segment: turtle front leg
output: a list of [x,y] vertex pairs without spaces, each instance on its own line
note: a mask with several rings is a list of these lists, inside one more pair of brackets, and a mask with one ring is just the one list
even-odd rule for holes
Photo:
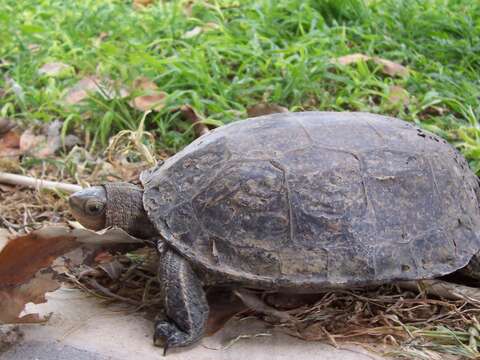
[[209,307],[207,302],[205,293],[200,280],[194,272],[189,263],[182,257],[170,249],[163,249],[163,256],[160,261],[159,276],[164,296],[164,303],[167,319],[156,322],[154,333],[154,345],[163,347],[165,354],[169,347],[180,347],[189,345],[200,339],[204,332],[209,311]]

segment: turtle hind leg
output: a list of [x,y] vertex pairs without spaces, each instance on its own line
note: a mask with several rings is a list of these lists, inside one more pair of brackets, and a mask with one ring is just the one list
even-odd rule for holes
[[168,347],[180,347],[189,345],[195,342],[201,338],[204,332],[208,316],[209,309],[205,294],[201,282],[187,261],[172,250],[166,249],[162,258],[159,273],[160,281],[164,296],[164,303],[167,319],[156,322],[154,333],[154,343],[155,345],[164,347],[164,353]]
[[473,256],[468,264],[463,268],[459,270],[460,274],[468,277],[475,280],[480,281],[480,251]]

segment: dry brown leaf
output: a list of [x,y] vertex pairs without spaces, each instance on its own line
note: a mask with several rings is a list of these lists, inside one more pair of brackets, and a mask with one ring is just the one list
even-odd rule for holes
[[142,90],[146,91],[148,90],[153,91],[157,91],[158,89],[157,85],[151,80],[149,78],[141,76],[143,77],[141,77],[136,78],[133,82],[133,86],[132,84],[133,89],[138,90]]
[[81,80],[72,88],[68,92],[65,98],[65,102],[69,104],[76,104],[80,102],[88,97],[89,92],[95,92],[99,91],[98,85],[101,80],[97,77],[91,76],[85,78]]
[[193,11],[193,7],[195,4],[195,0],[190,0],[186,2],[184,2],[182,9],[183,14],[187,17],[192,17]]
[[165,105],[165,101],[168,95],[164,92],[160,92],[150,95],[145,95],[137,97],[132,100],[132,106],[138,110],[142,111],[146,111],[151,110],[160,111]]
[[136,8],[142,8],[150,5],[154,3],[155,0],[134,0],[133,2],[133,6]]
[[99,47],[104,40],[108,38],[110,34],[107,32],[101,32],[97,38],[93,39],[93,43],[94,47]]
[[347,65],[361,61],[367,61],[371,59],[371,57],[363,54],[357,53],[353,54],[352,54],[333,59],[332,58],[331,63],[333,63],[341,65]]
[[387,101],[388,99],[388,103],[394,106],[402,105],[404,106],[408,106],[410,100],[408,91],[406,91],[403,87],[396,85],[392,85],[394,86],[390,86]]
[[77,242],[81,243],[97,245],[108,245],[126,243],[126,244],[137,243],[143,243],[143,241],[134,237],[133,237],[120,228],[111,228],[98,231],[93,231],[85,228],[77,222],[69,221],[69,225],[74,229],[59,226],[51,227],[47,229],[50,233],[55,230],[59,234],[65,233],[69,234],[75,238]]
[[0,136],[0,157],[16,157],[21,154],[20,145],[20,135],[17,131],[12,129],[1,135]]
[[165,101],[167,97],[167,93],[160,91],[155,83],[149,79],[145,77],[140,77],[133,81],[133,89],[142,93],[143,95],[138,96],[132,99],[130,105],[134,108],[141,111],[146,111],[150,110],[159,111],[165,106]]
[[[50,226],[32,232],[28,234],[8,239],[8,233],[4,230],[0,231],[0,323],[17,323],[38,322],[45,321],[36,314],[30,314],[20,317],[25,305],[30,302],[36,303],[45,302],[45,293],[57,289],[60,285],[55,279],[56,274],[64,272],[68,263],[73,266],[77,266],[83,263],[87,255],[93,258],[92,251],[102,245],[125,243],[137,243],[141,240],[133,238],[120,229],[112,229],[96,232],[79,227],[73,229],[63,226]],[[85,253],[86,248],[80,248],[83,242],[88,244],[90,251]]]
[[386,74],[390,76],[397,76],[404,77],[408,76],[409,72],[408,68],[407,68],[402,65],[389,60],[378,57],[372,57],[364,54],[357,53],[335,58],[330,60],[331,63],[339,65],[348,65],[362,61],[372,61],[377,64],[382,66],[382,71]]
[[376,63],[380,65],[382,65],[382,69],[384,73],[393,77],[394,76],[405,77],[409,75],[409,71],[408,68],[407,68],[402,65],[389,60],[384,59],[376,57],[375,57],[371,59]]
[[12,120],[8,118],[0,117],[0,136],[1,138],[3,134],[5,134],[11,130],[16,126],[13,120]]
[[37,314],[29,314],[19,318],[19,316],[28,302],[39,303],[45,301],[45,293],[57,289],[60,285],[53,277],[52,272],[42,271],[40,274],[40,270],[48,268],[57,257],[68,252],[79,245],[73,236],[49,236],[45,233],[34,232],[29,234],[8,240],[0,252],[0,323],[21,323],[42,321]]
[[183,116],[188,120],[194,124],[194,128],[195,132],[198,137],[208,133],[209,131],[208,127],[203,123],[201,122],[202,118],[197,112],[194,108],[189,105],[185,105],[181,106],[180,110]]
[[37,323],[46,321],[37,314],[27,314],[20,317],[20,315],[23,311],[26,304],[29,303],[34,303],[36,304],[46,302],[45,295],[48,292],[54,291],[60,287],[59,283],[53,279],[52,275],[44,274],[39,274],[23,284],[13,287],[0,287],[0,323],[8,324],[15,323]]
[[36,44],[29,44],[27,47],[29,51],[33,54],[37,53],[41,49],[40,45]]
[[73,69],[70,65],[60,62],[50,62],[52,63],[47,63],[42,66],[37,72],[41,75],[51,76],[53,77],[65,74],[72,73],[73,73]]
[[64,143],[62,145],[61,131],[62,125],[61,121],[56,120],[42,127],[42,134],[35,134],[32,129],[27,129],[21,136],[19,145],[21,154],[28,154],[35,157],[42,158],[49,157],[55,154],[56,151],[60,149],[63,145],[69,148],[79,143],[79,139],[73,135],[68,135],[65,139]]
[[22,153],[26,153],[33,152],[33,150],[40,147],[41,146],[48,147],[47,139],[45,135],[35,135],[31,129],[28,129],[21,135],[20,140],[20,149]]
[[217,23],[213,22],[206,22],[202,27],[203,30],[206,31],[219,29],[220,27]]
[[39,270],[47,267],[52,263],[54,259],[78,246],[74,236],[66,234],[52,234],[52,236],[45,232],[37,231],[9,240],[6,245],[0,253],[0,287],[8,287],[15,286],[28,282],[35,274]]
[[74,105],[88,98],[89,94],[98,93],[102,95],[105,99],[123,98],[129,95],[129,92],[122,86],[120,86],[111,80],[106,78],[103,79],[96,76],[89,76],[82,79],[73,87],[68,91],[64,98],[64,100],[67,104]]
[[260,103],[248,108],[247,109],[247,113],[248,117],[254,117],[266,115],[276,113],[281,113],[288,112],[288,109],[282,106],[275,104],[264,103]]

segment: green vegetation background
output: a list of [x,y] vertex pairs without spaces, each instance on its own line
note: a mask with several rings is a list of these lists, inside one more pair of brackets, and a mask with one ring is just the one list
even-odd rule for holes
[[[146,122],[147,128],[156,134],[159,148],[176,151],[193,139],[192,125],[170,110],[189,103],[212,124],[222,124],[246,116],[246,108],[260,102],[275,103],[296,111],[312,109],[362,111],[394,115],[418,123],[451,141],[465,154],[475,172],[480,173],[480,149],[478,119],[480,112],[480,2],[469,0],[324,0],[158,1],[143,9],[136,9],[129,1],[111,0],[1,0],[0,5],[0,89],[12,87],[12,79],[24,92],[7,91],[0,99],[0,116],[12,117],[27,123],[34,120],[48,122],[58,119],[64,121],[63,133],[76,132],[90,135],[90,146],[98,148],[105,145],[111,135],[122,129],[137,129],[143,114],[128,105],[128,99],[107,100],[100,96],[93,96],[85,103],[66,105],[62,100],[66,91],[85,76],[95,74],[113,79],[119,84],[130,85],[136,77],[145,76],[153,80],[159,88],[169,94],[167,105],[162,111],[150,114]],[[342,67],[332,65],[330,59],[354,53],[374,55],[403,64],[411,70],[409,77],[387,77],[377,65],[363,62]],[[71,65],[74,71],[55,77],[39,75],[38,68],[54,60]],[[393,84],[408,91],[408,99],[396,103],[390,101]],[[191,37],[185,35],[196,27],[206,27],[211,22],[219,26]]]

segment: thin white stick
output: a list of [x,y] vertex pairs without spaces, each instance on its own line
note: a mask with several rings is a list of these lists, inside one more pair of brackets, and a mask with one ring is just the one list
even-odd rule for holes
[[0,183],[8,184],[13,185],[18,185],[26,187],[33,188],[38,190],[42,189],[57,190],[64,191],[70,193],[78,191],[82,189],[82,187],[78,185],[64,183],[44,180],[34,178],[10,173],[0,172]]

